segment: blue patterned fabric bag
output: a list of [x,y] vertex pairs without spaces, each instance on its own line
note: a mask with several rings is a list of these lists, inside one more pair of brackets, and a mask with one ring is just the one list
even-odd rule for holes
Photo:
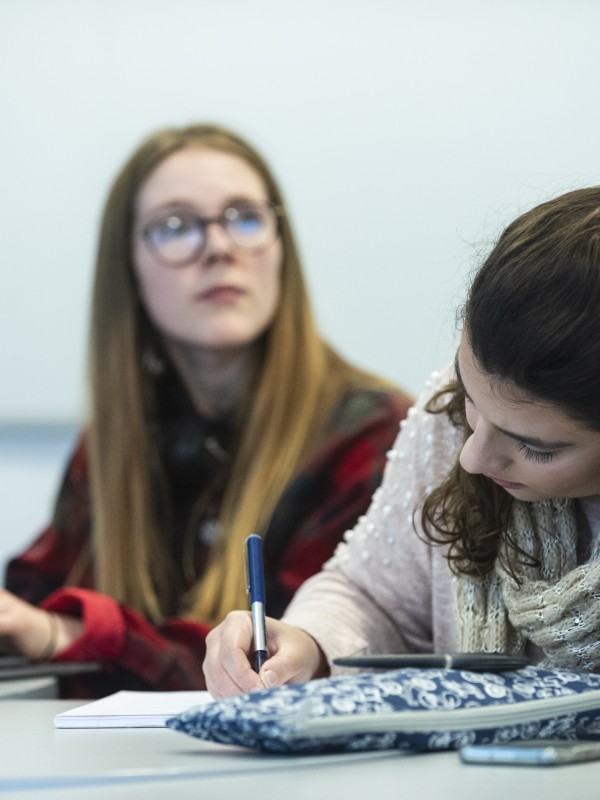
[[464,744],[504,742],[517,739],[546,738],[600,738],[600,675],[527,667],[513,672],[487,673],[441,669],[406,668],[387,672],[346,675],[245,694],[189,710],[167,721],[168,727],[204,740],[246,747],[274,753],[297,754],[393,749],[414,751],[455,749]]

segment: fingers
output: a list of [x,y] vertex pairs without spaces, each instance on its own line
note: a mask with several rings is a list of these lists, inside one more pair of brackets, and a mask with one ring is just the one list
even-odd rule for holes
[[44,657],[48,649],[48,643],[53,631],[50,615],[46,612],[18,598],[5,590],[0,590],[0,638],[3,642],[3,646],[32,660],[38,659],[43,653]]
[[264,687],[257,673],[253,670],[249,660],[252,649],[252,627],[251,616],[249,612],[236,611],[228,614],[224,621],[208,634],[206,641],[207,650],[203,666],[207,689],[215,699],[230,696]]
[[260,676],[265,687],[272,688],[289,683],[305,682],[326,673],[326,660],[314,639],[301,629],[278,621],[273,621],[272,630],[273,637],[269,642],[273,641],[273,646],[270,650],[272,657],[266,661],[260,672]]
[[315,641],[304,631],[276,620],[267,618],[267,645],[270,656],[257,675],[252,668],[250,661],[252,654],[252,624],[249,612],[230,612],[221,624],[211,631],[206,640],[207,651],[203,666],[207,688],[215,699],[263,688],[269,688],[293,682],[305,681],[324,673],[324,656]]

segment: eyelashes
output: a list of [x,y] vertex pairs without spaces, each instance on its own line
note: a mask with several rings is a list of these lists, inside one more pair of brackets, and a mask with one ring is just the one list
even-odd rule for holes
[[[524,441],[516,439],[515,435],[506,433],[511,438],[516,440],[516,444],[518,451],[522,453],[525,459],[540,464],[546,464],[552,461],[557,455],[558,450],[538,450],[531,447]],[[465,404],[466,422],[472,433],[476,427],[469,420],[469,413],[466,408],[475,408],[473,402],[469,396],[465,394]]]
[[519,450],[523,453],[526,459],[534,461],[537,463],[548,463],[554,458],[555,454],[554,452],[544,452],[532,449],[524,442],[519,442],[517,446]]

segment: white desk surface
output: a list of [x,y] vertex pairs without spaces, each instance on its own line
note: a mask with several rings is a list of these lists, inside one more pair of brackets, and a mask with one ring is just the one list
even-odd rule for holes
[[[581,800],[597,800],[600,795],[600,762],[559,767],[520,767],[463,765],[455,752],[405,756],[394,752],[316,757],[275,757],[203,742],[167,729],[58,730],[53,727],[54,714],[79,704],[71,701],[43,700],[4,700],[0,706],[0,799],[25,800],[157,800],[169,797],[220,800],[264,800],[265,796],[282,800],[393,800],[442,798],[446,800],[561,800],[571,797]],[[119,770],[162,770],[186,774],[109,781],[109,775]],[[23,788],[17,782],[20,777],[34,780],[53,778],[38,787]]]

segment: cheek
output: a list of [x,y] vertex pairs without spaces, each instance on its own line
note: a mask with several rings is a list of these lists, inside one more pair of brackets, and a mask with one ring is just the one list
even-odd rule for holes
[[180,276],[167,270],[158,271],[154,269],[146,270],[142,268],[135,271],[141,300],[149,316],[161,328],[172,320],[174,315],[180,310],[179,298],[181,297]]
[[594,465],[575,459],[564,461],[558,459],[555,463],[545,464],[537,464],[527,461],[521,471],[525,481],[528,485],[539,490],[549,497],[575,497],[600,493],[600,465],[597,461]]
[[138,283],[140,295],[146,307],[150,309],[163,305],[166,297],[169,293],[164,281],[157,274],[149,272],[138,272]]
[[268,305],[271,316],[274,314],[279,304],[281,295],[281,282],[280,273],[278,270],[272,277],[266,290],[266,295],[268,298]]
[[597,457],[588,459],[584,458],[575,459],[565,468],[554,472],[552,477],[557,483],[562,480],[564,485],[566,474],[568,482],[571,496],[577,496],[579,492],[585,495],[600,494],[600,461]]
[[281,293],[282,268],[281,263],[282,261],[281,248],[278,246],[277,251],[269,254],[270,258],[264,263],[262,273],[262,286],[261,293],[264,305],[265,314],[272,318],[279,304]]

